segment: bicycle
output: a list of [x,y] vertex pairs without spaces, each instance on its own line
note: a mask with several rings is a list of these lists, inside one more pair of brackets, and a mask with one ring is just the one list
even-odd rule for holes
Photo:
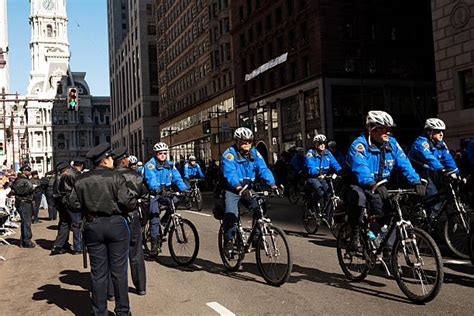
[[[442,258],[438,247],[430,235],[421,229],[413,227],[410,221],[404,220],[399,202],[404,195],[416,194],[413,189],[399,189],[395,190],[388,190],[389,199],[392,212],[387,214],[374,216],[364,216],[365,222],[362,228],[360,240],[363,249],[354,250],[349,246],[352,232],[351,224],[347,223],[341,228],[337,240],[337,255],[340,266],[347,279],[351,281],[360,281],[366,278],[370,270],[374,268],[377,261],[382,263],[388,276],[392,276],[382,254],[385,249],[390,249],[389,242],[393,232],[395,239],[391,252],[388,256],[391,262],[391,271],[401,291],[412,301],[418,303],[425,303],[434,299],[438,294],[441,288],[444,276]],[[378,244],[377,240],[371,241],[368,236],[370,223],[387,216],[391,216],[386,233]],[[388,181],[384,180],[377,183],[376,188]]]
[[190,179],[189,181],[191,189],[190,190],[190,198],[191,204],[195,204],[197,211],[201,211],[203,206],[203,203],[202,194],[197,184],[200,182],[205,181],[201,179]]
[[446,244],[452,253],[463,259],[469,259],[469,250],[468,243],[471,230],[471,215],[472,211],[470,207],[462,201],[460,193],[461,181],[450,176],[455,171],[451,171],[447,176],[447,196],[441,202],[441,210],[435,218],[430,219],[423,204],[419,202],[408,200],[407,206],[403,208],[405,214],[415,225],[433,234],[435,233],[439,223],[442,223],[441,231]]
[[[161,252],[162,246],[166,239],[168,240],[168,246],[172,259],[179,265],[189,265],[193,263],[197,256],[200,244],[199,241],[199,236],[195,225],[189,220],[184,218],[177,212],[174,199],[185,194],[178,192],[172,192],[171,191],[161,193],[160,197],[168,200],[168,205],[160,205],[160,211],[164,213],[160,222],[158,242],[158,246]],[[151,254],[151,237],[150,222],[148,219],[142,231],[143,237],[143,243],[145,252],[149,255]]]
[[261,274],[267,283],[275,286],[279,286],[283,284],[289,279],[292,268],[292,260],[290,246],[284,231],[273,225],[270,219],[266,217],[263,207],[265,197],[275,196],[267,191],[257,192],[245,186],[241,192],[245,190],[249,190],[251,198],[256,198],[258,207],[255,211],[259,213],[259,219],[254,222],[251,228],[247,227],[243,227],[239,216],[236,233],[233,239],[234,248],[231,255],[225,253],[225,246],[223,222],[221,221],[218,238],[218,245],[220,256],[226,269],[230,271],[235,271],[239,269],[246,253],[250,253],[253,249],[252,241],[258,234],[258,238],[255,246],[256,256],[256,263]]
[[336,211],[342,208],[343,200],[335,193],[334,182],[338,177],[336,174],[328,175],[322,175],[318,177],[323,180],[327,180],[330,191],[330,196],[322,206],[318,204],[316,209],[313,201],[310,201],[311,197],[311,193],[306,196],[303,211],[302,219],[305,230],[310,234],[315,234],[318,230],[321,224],[324,223],[328,227],[335,238],[337,237],[341,224],[335,220]]
[[288,185],[287,194],[288,200],[291,204],[296,205],[297,205],[300,200],[300,199],[304,199],[304,190],[305,176],[304,172],[298,172],[298,173],[292,169],[289,172],[289,181],[290,185]]
[[474,266],[474,232],[472,229],[469,236],[468,246],[470,257],[471,264],[473,264]]

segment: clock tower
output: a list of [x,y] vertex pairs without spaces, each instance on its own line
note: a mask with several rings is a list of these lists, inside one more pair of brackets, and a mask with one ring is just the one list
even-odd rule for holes
[[31,54],[31,68],[29,82],[27,90],[27,96],[30,100],[27,104],[28,120],[27,118],[29,159],[32,167],[42,173],[53,168],[53,147],[54,143],[53,118],[54,109],[60,106],[60,101],[55,101],[51,99],[65,98],[65,91],[71,79],[69,68],[70,53],[67,32],[68,20],[66,10],[66,0],[30,0],[30,14],[29,21],[31,28],[30,50]]

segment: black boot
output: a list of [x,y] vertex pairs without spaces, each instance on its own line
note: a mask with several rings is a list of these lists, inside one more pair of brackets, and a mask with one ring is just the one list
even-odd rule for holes
[[152,238],[151,241],[151,246],[150,255],[153,256],[157,256],[159,252],[158,242],[158,238]]
[[360,241],[361,239],[361,230],[360,226],[355,226],[352,231],[350,239],[349,249],[355,251],[361,251],[362,247],[362,245]]

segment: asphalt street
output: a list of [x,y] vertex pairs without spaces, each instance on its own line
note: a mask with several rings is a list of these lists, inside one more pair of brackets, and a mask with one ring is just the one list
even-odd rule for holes
[[[425,305],[417,305],[410,302],[400,290],[394,280],[385,276],[381,269],[375,268],[364,282],[352,283],[345,280],[336,257],[335,240],[327,229],[322,228],[316,235],[306,235],[301,222],[301,207],[288,204],[286,200],[270,199],[268,213],[270,218],[288,233],[293,257],[293,271],[288,282],[280,287],[268,286],[259,273],[255,261],[255,253],[247,255],[240,270],[230,274],[224,269],[218,253],[217,242],[219,222],[210,215],[212,199],[206,194],[207,203],[201,213],[180,211],[183,216],[191,220],[198,228],[201,243],[198,257],[191,267],[180,267],[174,264],[166,247],[158,260],[146,261],[147,277],[147,296],[136,296],[132,284],[130,298],[133,315],[254,315],[270,314],[274,315],[357,314],[363,315],[384,314],[441,314],[472,315],[472,298],[474,294],[474,267],[466,262],[445,256],[445,280],[439,296],[432,302]],[[88,315],[90,310],[89,291],[90,286],[89,271],[82,268],[82,256],[67,255],[48,256],[56,234],[56,223],[45,221],[33,225],[33,238],[38,245],[34,250],[17,248],[19,232],[8,240],[14,243],[10,246],[0,245],[0,255],[5,257],[7,261],[0,261],[0,315]],[[114,303],[109,301],[109,310],[113,311]]]

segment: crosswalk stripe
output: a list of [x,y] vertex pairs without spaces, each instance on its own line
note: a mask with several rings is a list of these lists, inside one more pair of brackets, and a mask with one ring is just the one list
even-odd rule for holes
[[218,313],[219,315],[224,316],[235,316],[235,314],[220,304],[216,302],[208,302],[210,303],[206,303],[206,305]]

